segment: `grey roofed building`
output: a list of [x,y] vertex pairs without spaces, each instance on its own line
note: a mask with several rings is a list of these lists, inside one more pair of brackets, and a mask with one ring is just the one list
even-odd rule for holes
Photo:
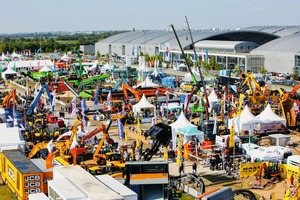
[[[204,44],[203,41],[212,48],[209,49],[206,45],[210,57],[214,57],[223,68],[227,69],[229,65],[233,66],[237,65],[242,66],[244,70],[259,72],[262,67],[266,67],[268,71],[282,71],[291,72],[294,67],[300,68],[300,58],[298,55],[300,48],[298,49],[300,26],[254,26],[233,30],[192,30],[193,39],[195,44]],[[105,39],[95,44],[95,52],[99,51],[102,55],[108,53],[111,55],[117,54],[119,56],[123,56],[128,55],[132,57],[137,57],[142,52],[147,53],[151,56],[160,53],[165,59],[166,51],[166,47],[169,47],[168,51],[170,52],[171,58],[170,62],[171,64],[176,60],[182,59],[181,52],[173,31],[169,30],[146,30],[142,31],[135,31],[125,32]],[[192,54],[193,45],[189,33],[182,29],[176,31],[182,46],[186,52]],[[247,46],[250,51],[234,51],[230,52],[226,51],[224,46],[242,44],[242,42],[252,44],[258,44],[253,48]],[[197,49],[199,53],[203,60],[203,50]],[[222,44],[224,48],[222,52]]]

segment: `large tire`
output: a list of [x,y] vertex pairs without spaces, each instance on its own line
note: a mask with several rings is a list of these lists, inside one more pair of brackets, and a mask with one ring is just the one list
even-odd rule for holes
[[100,158],[97,160],[97,164],[100,165],[105,165],[106,164],[106,160],[104,158]]

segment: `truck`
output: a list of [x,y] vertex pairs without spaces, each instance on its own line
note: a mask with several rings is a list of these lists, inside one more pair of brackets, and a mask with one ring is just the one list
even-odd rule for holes
[[20,200],[27,200],[29,194],[38,193],[44,192],[43,185],[43,172],[37,167],[24,155],[18,150],[4,150],[0,155],[0,170],[3,181],[17,197]]
[[290,133],[289,129],[280,122],[278,121],[267,121],[263,122],[255,122],[254,124],[253,131],[254,135],[255,135],[258,137],[266,136],[270,134],[280,133],[284,134],[288,134]]

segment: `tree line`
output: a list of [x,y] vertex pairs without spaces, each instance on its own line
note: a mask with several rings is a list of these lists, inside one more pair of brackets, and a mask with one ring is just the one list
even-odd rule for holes
[[68,34],[62,35],[57,35],[49,33],[44,33],[32,35],[33,34],[27,35],[4,35],[0,36],[0,52],[14,52],[29,51],[33,53],[37,52],[41,47],[42,52],[47,53],[51,53],[55,51],[62,52],[66,52],[75,50],[79,49],[79,45],[93,45],[97,42],[113,35],[118,34],[125,31],[106,31],[108,32],[94,33],[89,34],[85,33]]

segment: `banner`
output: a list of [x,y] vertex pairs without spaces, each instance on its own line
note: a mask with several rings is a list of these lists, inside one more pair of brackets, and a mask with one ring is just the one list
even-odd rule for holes
[[166,47],[165,56],[165,61],[170,61],[170,43],[165,43],[165,49]]
[[124,127],[123,123],[122,123],[120,118],[119,117],[117,121],[118,127],[118,133],[121,140],[123,140],[125,137],[124,131]]
[[98,105],[98,87],[96,87],[94,94],[94,105]]
[[234,126],[232,125],[230,129],[230,134],[229,147],[234,147],[235,145],[235,140],[234,136],[235,138],[234,130]]
[[257,176],[259,175],[259,171],[260,167],[263,163],[264,162],[253,162],[251,163],[241,163],[240,166],[240,178],[251,176]]
[[75,95],[71,102],[71,117],[75,117],[76,115],[76,97]]
[[108,106],[108,110],[111,110],[111,91],[110,91],[107,97]]
[[53,147],[54,147],[53,140],[51,140],[47,145],[48,154],[46,160],[46,169],[49,169],[53,167],[53,153],[52,155]]

